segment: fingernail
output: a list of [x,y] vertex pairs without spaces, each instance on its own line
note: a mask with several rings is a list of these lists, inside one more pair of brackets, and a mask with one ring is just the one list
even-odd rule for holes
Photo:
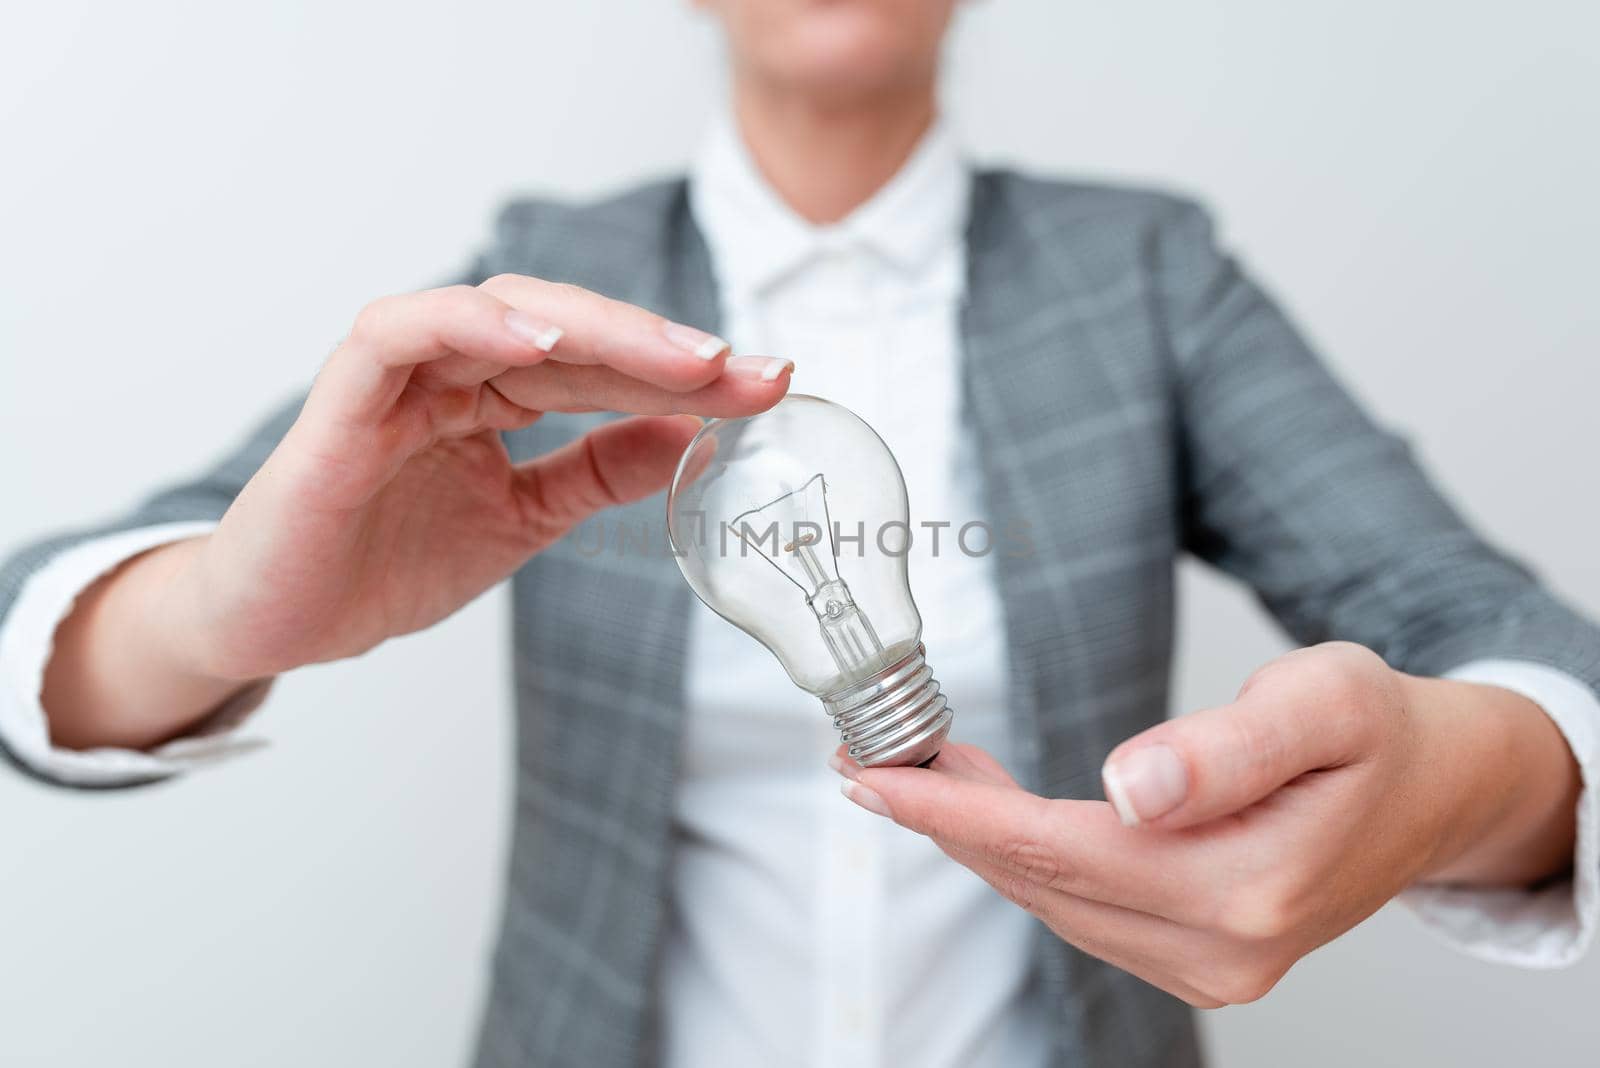
[[768,382],[774,381],[786,372],[792,372],[794,368],[793,361],[781,358],[754,356],[733,356],[726,361],[725,371],[738,376]]
[[1178,753],[1169,746],[1157,744],[1139,748],[1106,765],[1103,770],[1103,783],[1107,797],[1124,825],[1131,827],[1157,819],[1182,804],[1187,794],[1187,771]]
[[882,797],[875,791],[857,782],[847,779],[841,783],[841,791],[845,797],[864,809],[883,817],[890,817],[890,812]]
[[704,360],[710,360],[730,349],[728,342],[716,336],[689,326],[669,321],[664,327],[664,334],[670,342]]
[[855,780],[860,772],[859,766],[849,761],[844,760],[836,753],[828,758],[827,764],[834,771],[848,780]]
[[517,310],[513,310],[506,313],[505,322],[508,330],[516,336],[526,341],[545,353],[549,353],[564,334],[561,328]]

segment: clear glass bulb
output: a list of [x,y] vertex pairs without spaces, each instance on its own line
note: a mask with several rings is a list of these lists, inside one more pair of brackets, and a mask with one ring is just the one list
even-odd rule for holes
[[679,463],[668,498],[668,528],[680,569],[697,596],[711,609],[753,637],[777,657],[795,684],[820,698],[855,759],[866,767],[925,763],[938,753],[953,716],[923,657],[920,617],[909,589],[907,559],[911,536],[906,488],[896,459],[872,428],[848,409],[817,397],[792,394],[772,409],[755,417],[710,421],[692,440]]

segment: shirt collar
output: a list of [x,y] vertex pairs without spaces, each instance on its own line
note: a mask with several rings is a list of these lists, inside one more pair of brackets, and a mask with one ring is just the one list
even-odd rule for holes
[[840,222],[819,227],[796,215],[766,183],[737,132],[731,116],[725,113],[713,123],[691,168],[690,182],[691,207],[712,251],[721,285],[732,295],[754,293],[771,286],[821,252],[840,247],[866,247],[897,271],[911,278],[927,266],[942,243],[959,239],[966,222],[972,174],[946,121],[937,118],[901,169],[865,203]]

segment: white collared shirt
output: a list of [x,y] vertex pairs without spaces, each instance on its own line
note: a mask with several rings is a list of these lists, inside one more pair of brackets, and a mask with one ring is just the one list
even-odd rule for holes
[[[1033,979],[1032,921],[926,842],[845,802],[823,760],[837,742],[815,699],[794,688],[771,655],[703,609],[692,620],[683,776],[674,804],[677,845],[661,983],[664,1052],[669,1065],[1002,1065],[1012,1068],[1045,1063],[1048,1010]],[[726,120],[715,128],[693,172],[693,211],[709,242],[723,302],[724,331],[739,352],[771,352],[797,361],[795,389],[830,397],[864,416],[903,460],[914,521],[978,518],[975,445],[960,420],[958,313],[965,279],[963,233],[971,177],[946,127],[936,125],[895,180],[839,225],[817,228],[795,217],[765,185]],[[1482,660],[1451,674],[1521,692],[1550,713],[1577,755],[1586,787],[1580,802],[1575,882],[1531,892],[1418,889],[1405,895],[1429,925],[1479,957],[1537,967],[1567,963],[1586,949],[1596,927],[1600,808],[1592,784],[1600,767],[1600,700],[1568,675],[1530,663]],[[39,695],[54,628],[93,579],[146,548],[210,529],[206,524],[177,524],[132,531],[72,547],[30,578],[0,630],[0,736],[19,760],[65,782],[107,784],[184,770],[249,747],[232,728],[258,692],[212,720],[213,733],[147,751],[53,749]],[[931,664],[956,708],[954,738],[985,746],[1005,763],[1012,752],[998,596],[988,560],[914,542],[910,568]]]
[[[1025,1068],[1044,1063],[1046,1029],[1032,967],[1033,921],[932,845],[846,802],[824,760],[839,742],[817,699],[793,686],[775,657],[697,603],[691,631],[683,773],[674,805],[678,840],[663,974],[664,1055],[668,1066],[763,1064],[848,1068],[900,1064]],[[715,125],[691,174],[691,207],[708,243],[722,301],[724,333],[736,351],[783,355],[796,363],[793,389],[828,397],[863,416],[902,460],[915,532],[923,521],[951,521],[936,555],[930,538],[913,536],[909,568],[930,664],[956,709],[952,738],[982,745],[1005,763],[1011,751],[1001,610],[990,558],[955,552],[952,531],[980,517],[975,446],[960,424],[958,315],[965,279],[964,233],[971,178],[948,129],[936,125],[894,179],[839,225],[812,227],[787,208],[761,179],[729,120]]]

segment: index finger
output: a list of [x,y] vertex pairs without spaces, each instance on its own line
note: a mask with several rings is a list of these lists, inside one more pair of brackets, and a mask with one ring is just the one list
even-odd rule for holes
[[895,822],[956,851],[979,857],[1040,885],[1072,895],[1165,916],[1173,916],[1193,894],[1196,879],[1200,878],[1195,845],[1179,832],[1137,832],[1125,827],[1106,802],[1044,798],[1017,787],[918,768],[864,769],[855,780],[881,796]]
[[573,364],[603,365],[630,377],[673,392],[688,392],[708,385],[722,374],[729,346],[725,340],[698,328],[678,323],[643,308],[572,285],[517,275],[498,275],[482,283],[481,287],[510,305],[558,326],[562,333],[549,352],[549,360]]

